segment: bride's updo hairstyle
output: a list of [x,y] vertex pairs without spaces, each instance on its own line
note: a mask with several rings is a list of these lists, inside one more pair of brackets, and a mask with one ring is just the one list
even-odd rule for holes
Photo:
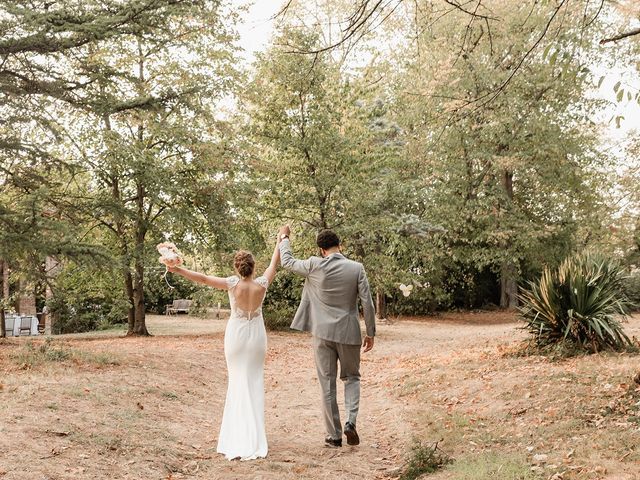
[[250,277],[253,273],[255,266],[255,260],[253,256],[250,252],[244,250],[240,250],[235,254],[234,261],[234,267],[238,273],[242,278]]

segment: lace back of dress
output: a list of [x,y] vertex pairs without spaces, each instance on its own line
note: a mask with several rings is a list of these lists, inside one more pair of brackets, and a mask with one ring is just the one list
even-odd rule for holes
[[227,279],[229,299],[230,300],[231,316],[243,320],[249,321],[262,316],[262,306],[266,293],[268,282],[265,277],[261,276],[256,279],[256,282],[265,288],[265,293],[260,304],[257,308],[250,311],[247,311],[237,307],[235,297],[235,286],[239,283],[239,278],[234,276]]

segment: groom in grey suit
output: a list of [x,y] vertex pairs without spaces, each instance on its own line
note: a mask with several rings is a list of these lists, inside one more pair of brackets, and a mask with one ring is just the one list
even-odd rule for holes
[[[321,230],[316,239],[322,257],[313,256],[305,260],[295,259],[291,252],[288,226],[283,226],[279,231],[281,263],[284,268],[305,277],[301,301],[291,326],[292,329],[311,332],[318,378],[321,386],[323,415],[327,434],[324,444],[334,447],[342,446],[342,430],[336,395],[337,364],[340,363],[340,379],[344,382],[347,419],[344,430],[348,445],[359,445],[359,437],[356,430],[356,420],[359,408],[360,388],[360,346],[365,353],[373,348],[375,332],[375,315],[369,285],[363,265],[342,255],[339,237],[332,230]],[[366,336],[362,339],[359,319],[358,298],[362,306],[366,328]]]

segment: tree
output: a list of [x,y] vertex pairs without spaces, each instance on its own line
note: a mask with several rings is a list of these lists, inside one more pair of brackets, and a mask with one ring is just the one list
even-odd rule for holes
[[101,228],[112,238],[107,245],[121,269],[125,295],[129,302],[128,335],[146,335],[144,287],[147,260],[154,256],[149,237],[158,241],[169,235],[180,241],[198,241],[228,222],[228,208],[225,198],[225,188],[230,184],[232,168],[225,145],[225,123],[214,118],[216,101],[228,92],[237,74],[234,68],[230,32],[224,24],[228,21],[217,2],[208,2],[185,11],[168,22],[168,29],[143,32],[87,50],[78,60],[78,67],[97,72],[86,94],[103,101],[87,106],[85,116],[68,140],[67,149],[81,151],[77,166],[86,178],[79,180],[77,196],[70,197],[65,208],[81,210],[89,223],[88,229]]
[[[512,79],[513,71],[526,48],[528,40],[546,20],[544,7],[525,12],[511,9],[510,1],[494,5],[494,13],[504,20],[493,30],[490,44],[481,42],[488,32],[480,24],[470,29],[464,50],[451,52],[445,45],[458,44],[460,32],[453,27],[461,20],[453,16],[420,36],[420,51],[430,51],[429,55],[415,55],[399,86],[403,101],[396,109],[409,114],[398,118],[410,138],[410,149],[420,156],[424,169],[424,195],[428,203],[428,220],[447,229],[443,245],[450,257],[452,273],[459,269],[461,279],[490,268],[500,279],[500,305],[514,308],[517,300],[517,285],[522,271],[552,261],[558,261],[572,249],[581,224],[589,221],[590,213],[598,204],[601,185],[597,172],[605,157],[595,149],[597,136],[588,119],[594,105],[583,99],[590,82],[589,72],[577,52],[580,40],[575,25],[567,25],[543,51],[523,67],[522,75]],[[458,117],[459,107],[471,98],[483,98],[509,78],[511,86],[484,108],[475,108]],[[457,115],[455,123],[450,121],[451,115]],[[523,29],[523,15],[528,15]]]
[[[346,134],[350,120],[347,102],[353,101],[350,85],[340,79],[340,72],[327,56],[299,57],[287,53],[277,47],[273,47],[259,59],[250,97],[251,132],[263,151],[255,172],[260,174],[265,187],[262,195],[266,206],[284,218],[307,226],[315,230],[337,226],[343,223],[345,200],[353,186],[350,175],[363,179],[365,174],[362,163],[354,154],[354,142]],[[297,43],[314,43],[318,38],[312,33],[285,31],[282,36]]]
[[72,2],[36,2],[21,0],[4,1],[0,7],[0,110],[3,119],[0,123],[0,183],[3,189],[0,201],[0,258],[11,258],[14,266],[28,273],[39,272],[33,265],[48,255],[83,255],[96,249],[73,236],[76,217],[68,211],[61,211],[70,181],[79,172],[58,147],[68,128],[54,113],[64,108],[77,113],[89,111],[118,112],[159,104],[154,94],[143,96],[131,95],[125,103],[116,103],[112,97],[93,95],[91,88],[99,77],[110,78],[119,73],[113,69],[98,70],[99,62],[82,62],[76,61],[106,42],[116,43],[123,38],[166,30],[176,17],[185,16],[215,2],[194,2],[190,0],[138,0],[123,3],[117,0]]
[[57,102],[82,111],[88,108],[123,111],[131,107],[149,105],[154,99],[150,96],[134,98],[124,104],[113,104],[112,98],[96,97],[86,93],[98,74],[109,76],[116,72],[108,70],[98,71],[92,63],[74,64],[70,59],[103,42],[139,33],[165,29],[173,17],[187,12],[196,2],[184,0],[139,0],[123,3],[116,0],[72,2],[35,2],[23,0],[10,0],[0,6],[0,108],[3,120],[0,124],[0,170],[3,180],[21,188],[34,188],[47,182],[65,163],[47,147],[59,140],[64,127],[49,114]]
[[[494,5],[489,6],[482,0],[463,2],[458,0],[420,1],[409,2],[405,0],[378,1],[360,0],[348,3],[348,7],[341,20],[337,21],[341,31],[337,39],[330,35],[324,44],[308,48],[292,45],[290,51],[301,54],[312,55],[345,47],[349,50],[381,27],[409,20],[412,26],[404,33],[407,39],[416,40],[427,30],[439,27],[440,23],[448,23],[458,35],[456,46],[461,53],[473,40],[473,30],[481,29],[486,32],[482,41],[492,46],[493,30],[503,28],[510,18],[495,14]],[[593,3],[589,0],[559,0],[555,2],[542,2],[531,0],[519,4],[516,10],[522,14],[521,27],[529,28],[533,25],[529,21],[535,11],[542,14],[545,20],[536,22],[530,36],[526,41],[525,46],[514,60],[510,74],[490,90],[477,97],[469,96],[454,108],[456,113],[462,113],[469,108],[480,108],[493,102],[540,51],[543,45],[556,29],[562,30],[565,18],[572,14],[578,22],[573,24],[583,32],[587,32],[594,23],[611,12],[604,0]],[[295,0],[288,0],[276,16],[286,19],[291,11],[296,12],[301,8]],[[604,42],[625,38],[638,33],[634,30]],[[329,4],[345,7],[339,2],[329,0]],[[449,23],[451,17],[460,18],[455,24]],[[633,9],[633,2],[628,0],[628,8]]]
[[341,71],[341,64],[327,55],[319,55],[315,58],[294,56],[278,45],[297,43],[309,47],[318,41],[318,33],[309,30],[285,29],[268,52],[259,58],[246,109],[250,122],[250,136],[256,147],[252,173],[259,186],[261,214],[268,219],[283,219],[296,223],[312,234],[323,228],[334,228],[343,233],[353,253],[361,257],[370,252],[363,245],[374,238],[364,232],[374,232],[378,235],[394,223],[387,218],[391,192],[396,186],[399,158],[398,127],[385,119],[386,112],[385,101],[374,88],[367,87],[368,80]]

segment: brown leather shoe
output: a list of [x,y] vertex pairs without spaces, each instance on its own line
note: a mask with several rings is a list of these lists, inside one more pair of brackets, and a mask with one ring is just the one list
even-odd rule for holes
[[347,445],[359,445],[360,442],[359,437],[354,424],[350,422],[346,422],[344,429],[344,433],[347,438]]

